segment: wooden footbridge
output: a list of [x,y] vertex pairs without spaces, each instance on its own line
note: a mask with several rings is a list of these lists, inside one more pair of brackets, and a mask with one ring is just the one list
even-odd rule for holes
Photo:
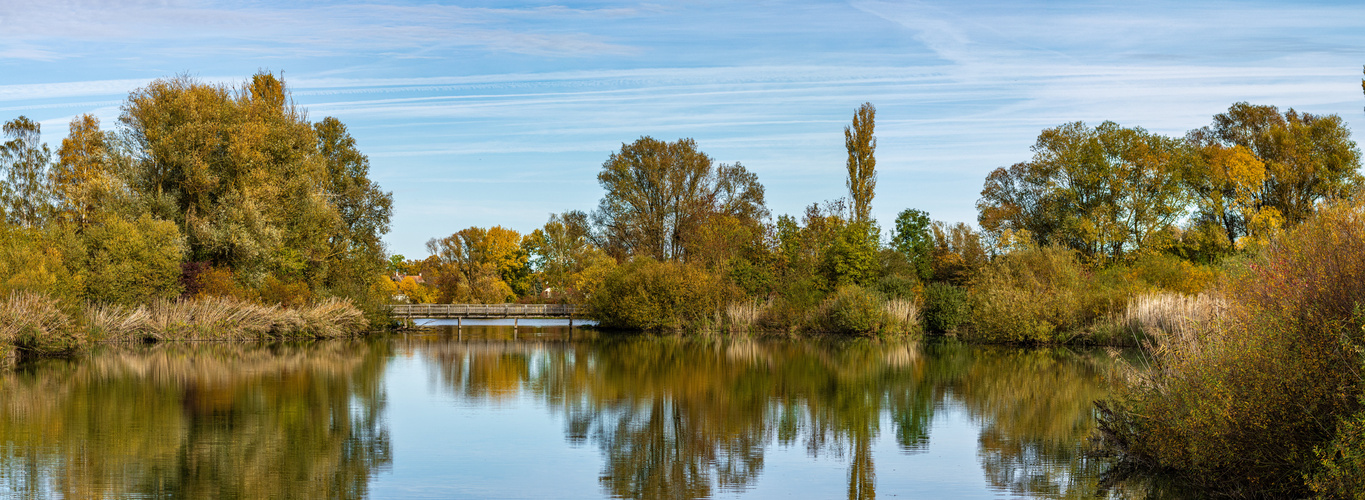
[[390,306],[394,317],[409,319],[482,319],[515,318],[567,318],[571,320],[578,318],[578,306],[565,304],[399,304]]

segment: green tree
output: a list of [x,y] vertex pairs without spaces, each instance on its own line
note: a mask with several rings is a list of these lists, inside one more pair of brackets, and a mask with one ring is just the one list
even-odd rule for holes
[[845,127],[844,132],[848,159],[846,164],[848,176],[846,183],[852,202],[852,220],[857,221],[867,221],[870,217],[871,202],[874,196],[876,180],[875,159],[876,138],[873,134],[875,125],[875,107],[870,103],[863,103],[855,113],[851,125]]
[[327,284],[334,288],[352,283],[357,284],[363,283],[366,277],[383,271],[385,264],[383,260],[384,248],[380,237],[388,232],[392,209],[392,193],[383,191],[369,176],[369,159],[357,149],[354,140],[340,121],[330,116],[313,125],[318,143],[318,150],[325,162],[326,170],[325,194],[337,213],[337,227],[327,239],[330,247],[329,262],[335,262],[329,270]]
[[865,285],[879,277],[880,261],[878,254],[880,229],[873,222],[854,222],[839,228],[835,239],[824,255],[823,269],[830,283],[837,286],[846,284]]
[[185,252],[183,239],[174,223],[145,215],[134,221],[112,218],[86,229],[84,239],[88,254],[86,288],[86,298],[91,301],[134,305],[158,298],[169,299],[180,295],[181,262]]
[[1078,251],[1090,259],[1105,258],[1114,259],[1151,244],[1186,213],[1187,194],[1181,183],[1182,144],[1178,141],[1136,128],[1125,128],[1108,121],[1095,128],[1076,122],[1042,131],[1034,147],[1032,161],[994,170],[988,177],[977,205],[981,227],[997,239],[1007,232],[1026,232],[1040,245],[1060,244]]
[[0,148],[0,168],[5,169],[4,189],[0,193],[9,223],[25,227],[40,227],[47,219],[51,210],[51,190],[48,181],[48,173],[51,161],[51,153],[47,145],[41,142],[41,125],[23,115],[3,125],[4,136],[7,140]]
[[619,260],[634,255],[649,256],[658,260],[686,260],[689,241],[706,219],[714,215],[723,215],[749,219],[760,219],[767,216],[763,188],[755,176],[739,164],[715,166],[711,158],[696,148],[695,141],[689,138],[667,143],[645,136],[630,144],[625,144],[604,163],[598,179],[606,193],[591,218],[600,231],[600,245]]
[[922,281],[927,281],[932,277],[934,244],[930,218],[926,212],[915,209],[906,209],[901,212],[896,219],[891,241],[892,248],[903,256],[911,265],[917,277]]

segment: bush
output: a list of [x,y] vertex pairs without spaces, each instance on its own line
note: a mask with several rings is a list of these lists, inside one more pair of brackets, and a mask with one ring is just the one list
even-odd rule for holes
[[1306,478],[1308,487],[1321,498],[1342,498],[1365,499],[1365,413],[1357,413],[1338,424],[1334,438],[1326,446],[1313,449],[1319,461],[1318,469]]
[[878,333],[884,324],[885,309],[883,301],[877,294],[856,285],[846,285],[838,288],[822,309],[828,323],[829,331],[849,334],[870,335]]
[[1196,295],[1205,291],[1212,286],[1219,276],[1218,271],[1212,266],[1195,264],[1170,254],[1158,253],[1146,253],[1133,261],[1128,267],[1134,277],[1154,287],[1187,295]]
[[[1226,492],[1250,492],[1272,496],[1303,496],[1309,492],[1305,479],[1315,464],[1326,463],[1311,484],[1331,488],[1335,470],[1348,470],[1360,457],[1344,452],[1339,460],[1330,450],[1356,447],[1355,423],[1338,421],[1360,411],[1361,378],[1359,374],[1365,306],[1365,217],[1359,205],[1329,207],[1276,241],[1245,273],[1229,281],[1218,292],[1230,299],[1225,319],[1200,332],[1163,341],[1152,354],[1152,369],[1133,374],[1133,381],[1118,388],[1100,424],[1109,448],[1137,462],[1176,471],[1193,483]],[[1313,450],[1329,449],[1325,458]]]
[[150,300],[173,298],[181,294],[182,258],[185,251],[185,245],[177,227],[173,222],[153,219],[145,215],[134,222],[113,217],[102,223],[88,227],[85,234],[88,256],[85,298],[94,302],[126,304],[144,303]]
[[716,325],[711,324],[722,308],[738,295],[732,286],[719,277],[695,266],[674,262],[661,262],[646,258],[639,258],[611,271],[588,301],[592,315],[602,327],[653,330],[708,329]]
[[1066,341],[1079,334],[1098,319],[1108,317],[1124,309],[1129,298],[1138,291],[1138,286],[1122,272],[1108,272],[1094,276],[1083,266],[1074,251],[1059,247],[1028,247],[1006,254],[983,268],[972,280],[969,300],[973,327],[971,335],[977,339],[988,342],[1027,343],[1054,343]]
[[967,291],[961,287],[944,283],[934,283],[925,288],[924,309],[924,329],[929,332],[942,333],[955,332],[959,326],[967,323],[970,319],[970,311]]
[[889,275],[883,277],[876,282],[875,289],[889,300],[901,299],[913,301],[917,299],[920,294],[920,284],[918,280],[914,278],[901,275]]

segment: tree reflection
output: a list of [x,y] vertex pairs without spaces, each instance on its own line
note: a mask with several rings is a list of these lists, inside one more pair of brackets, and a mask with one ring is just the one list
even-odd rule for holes
[[456,396],[476,400],[497,400],[512,392],[527,391],[564,416],[566,437],[573,443],[593,443],[606,457],[600,481],[609,495],[627,498],[699,498],[751,487],[762,472],[765,449],[772,444],[803,447],[812,456],[831,454],[848,460],[848,498],[875,498],[876,474],[872,443],[879,437],[884,415],[903,453],[925,451],[935,411],[948,405],[963,407],[982,424],[979,458],[988,481],[1000,491],[1049,497],[1092,496],[1098,491],[1097,478],[1105,465],[1081,454],[1081,444],[1091,428],[1090,404],[1103,395],[1101,380],[1115,362],[1103,353],[1079,353],[1063,350],[990,349],[949,343],[926,345],[889,341],[763,341],[608,337],[576,342],[449,342],[434,338],[417,348],[436,362],[439,380]]
[[52,360],[0,375],[0,443],[8,443],[0,452],[0,497],[5,490],[27,497],[98,498],[360,498],[366,494],[370,477],[391,462],[388,433],[379,423],[385,400],[378,380],[387,355],[381,344],[331,342],[312,345],[179,344],[150,347],[113,347],[79,360]]

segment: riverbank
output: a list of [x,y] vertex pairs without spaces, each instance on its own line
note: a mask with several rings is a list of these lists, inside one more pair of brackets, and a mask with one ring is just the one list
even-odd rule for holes
[[51,356],[68,354],[94,343],[109,342],[147,342],[205,340],[272,340],[334,338],[358,335],[372,327],[364,313],[349,300],[332,298],[297,307],[258,304],[227,297],[209,297],[194,299],[160,300],[137,306],[85,303],[77,305],[66,304],[51,296],[28,292],[15,292],[0,302],[0,359],[22,356]]

